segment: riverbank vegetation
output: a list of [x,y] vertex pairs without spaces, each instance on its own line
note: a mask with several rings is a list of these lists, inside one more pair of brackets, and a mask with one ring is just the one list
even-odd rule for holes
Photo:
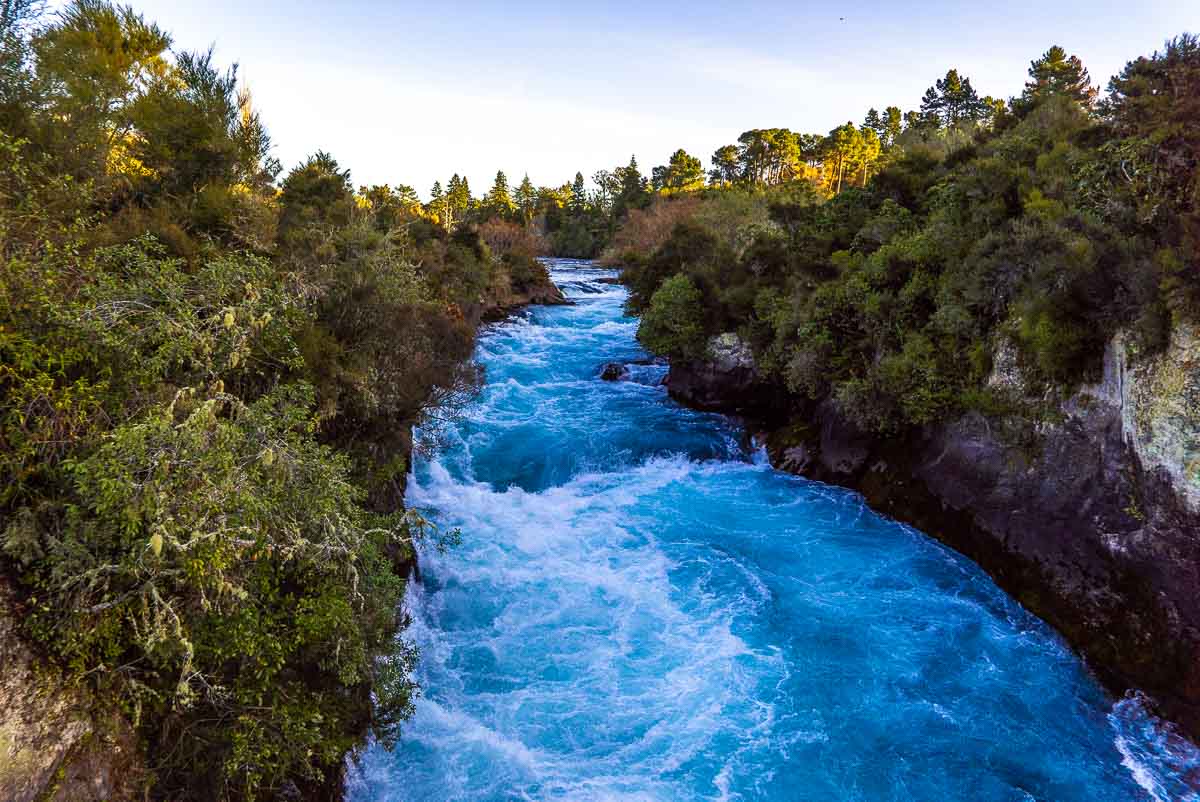
[[355,187],[332,155],[318,152],[285,176],[271,153],[270,138],[234,68],[224,68],[207,52],[172,52],[170,35],[132,10],[99,0],[79,0],[51,18],[21,0],[0,6],[0,433],[2,581],[16,589],[23,634],[51,663],[137,729],[152,798],[179,800],[302,798],[339,794],[345,757],[371,738],[393,743],[415,697],[411,651],[400,639],[399,605],[415,539],[435,533],[401,503],[414,423],[431,432],[477,388],[480,372],[471,360],[476,323],[497,293],[549,280],[533,257],[539,243],[472,226],[445,227],[404,187]]
[[472,353],[476,324],[497,303],[548,283],[539,253],[621,260],[648,347],[678,357],[701,357],[711,335],[736,330],[752,345],[762,370],[799,396],[833,396],[863,427],[884,433],[999,401],[985,389],[1001,339],[1050,387],[1093,378],[1106,338],[1125,329],[1144,352],[1162,348],[1173,321],[1199,318],[1200,44],[1188,35],[1127,66],[1099,99],[1080,63],[1056,47],[1034,62],[1024,94],[1007,102],[980,95],[955,69],[938,79],[915,112],[891,106],[822,135],[755,129],[713,152],[710,169],[682,149],[644,176],[636,160],[546,189],[499,173],[480,199],[458,174],[434,186],[426,203],[407,185],[357,187],[332,155],[319,151],[284,175],[250,96],[210,52],[174,52],[169,34],[131,10],[99,0],[76,0],[53,18],[38,15],[31,0],[0,4],[0,473],[0,580],[16,589],[25,639],[106,707],[118,709],[139,734],[152,797],[176,800],[306,798],[340,786],[344,758],[368,739],[393,742],[417,692],[397,610],[415,539],[438,534],[402,503],[414,424],[432,437],[480,384]]
[[927,92],[918,112],[868,111],[861,125],[846,124],[820,138],[780,130],[752,131],[714,153],[710,188],[658,196],[646,209],[633,212],[614,236],[607,258],[625,264],[631,311],[642,314],[641,339],[652,350],[684,358],[702,355],[710,336],[734,330],[752,345],[761,372],[799,398],[831,398],[864,430],[887,435],[969,409],[997,410],[1014,401],[988,381],[1001,358],[1012,359],[1046,391],[1057,392],[1097,378],[1106,341],[1122,330],[1138,354],[1159,352],[1176,322],[1200,320],[1200,41],[1183,34],[1151,56],[1135,59],[1098,94],[1081,62],[1056,46],[1032,62],[1024,92],[1006,102],[979,96],[966,77],[952,69]]

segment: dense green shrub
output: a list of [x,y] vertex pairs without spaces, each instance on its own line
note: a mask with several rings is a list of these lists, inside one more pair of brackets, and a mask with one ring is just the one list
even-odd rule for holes
[[217,70],[209,54],[168,54],[169,37],[128,9],[82,0],[27,38],[33,27],[1,30],[6,83],[0,101],[0,474],[0,570],[18,592],[23,634],[107,709],[120,709],[137,728],[157,799],[216,800],[310,797],[339,784],[346,756],[373,738],[391,744],[411,707],[413,654],[400,638],[403,573],[427,524],[401,506],[412,424],[446,419],[478,387],[479,371],[470,358],[477,312],[498,275],[532,276],[525,261],[503,267],[473,230],[448,231],[419,217],[420,208],[384,186],[353,192],[348,173],[320,152],[289,174],[277,194],[266,133],[229,71]]
[[700,292],[688,277],[680,274],[665,280],[656,291],[639,327],[638,338],[647,348],[658,353],[684,358],[696,358],[703,355],[705,344],[704,330],[702,323],[703,309]]
[[687,308],[686,321],[699,321],[702,332],[687,331],[697,343],[723,331],[737,330],[750,340],[760,367],[796,394],[816,399],[833,397],[861,427],[888,434],[932,422],[967,408],[996,408],[986,384],[993,350],[1013,344],[1032,394],[1062,393],[1097,377],[1106,342],[1120,330],[1131,333],[1140,354],[1164,347],[1173,318],[1200,320],[1200,133],[1200,46],[1194,36],[1169,41],[1163,52],[1131,63],[1111,83],[1108,99],[1097,109],[1083,79],[1037,82],[1015,110],[997,116],[991,127],[931,128],[916,120],[888,154],[887,163],[864,187],[845,188],[822,204],[804,193],[770,201],[770,222],[739,229],[722,224],[714,210],[754,204],[762,190],[735,186],[708,194],[652,253],[641,254],[626,271],[631,311],[643,313],[644,344],[665,352],[681,350],[656,308],[660,286],[679,294],[682,276],[692,281],[703,309]]

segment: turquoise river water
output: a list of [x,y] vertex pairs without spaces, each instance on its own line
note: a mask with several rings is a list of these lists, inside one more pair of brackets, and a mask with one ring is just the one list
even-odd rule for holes
[[597,377],[603,363],[646,361],[635,339],[636,321],[623,315],[624,288],[596,280],[614,274],[584,262],[552,261],[552,275],[575,306],[533,308],[483,332],[476,355],[488,370],[486,387],[436,458],[417,462],[408,499],[444,527],[461,527],[464,542],[443,554],[429,548],[406,600],[424,693],[396,751],[373,748],[349,774],[352,802],[477,800],[932,800],[1090,802],[1200,800],[1200,761],[1194,748],[1146,713],[1138,697],[1113,700],[1051,630],[1005,595],[977,566],[920,533],[871,512],[856,494],[773,471],[728,417],[685,410],[666,397],[662,366],[633,364],[629,381],[603,382]]

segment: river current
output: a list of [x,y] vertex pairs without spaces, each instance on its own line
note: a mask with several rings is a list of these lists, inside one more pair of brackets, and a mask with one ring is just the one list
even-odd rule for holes
[[976,565],[909,527],[876,515],[854,493],[773,471],[730,418],[680,408],[660,385],[666,367],[634,363],[627,381],[605,382],[597,378],[604,362],[646,362],[621,287],[596,280],[615,274],[585,262],[554,260],[551,274],[575,306],[532,308],[481,334],[477,356],[488,372],[486,386],[434,458],[417,460],[407,498],[445,529],[461,528],[462,544],[445,552],[423,549],[421,581],[412,583],[405,604],[413,622],[405,636],[419,647],[422,695],[395,751],[374,747],[349,774],[352,802],[479,800],[928,800],[1095,802],[1200,800],[1200,758],[1193,747],[1147,713],[1138,698],[1111,699],[1053,631],[1010,599]]

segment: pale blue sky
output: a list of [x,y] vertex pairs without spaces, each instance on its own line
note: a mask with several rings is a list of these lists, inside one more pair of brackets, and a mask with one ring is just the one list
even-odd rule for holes
[[476,194],[484,192],[499,167],[515,182],[527,171],[536,184],[555,184],[627,161],[633,152],[646,172],[680,146],[707,162],[712,151],[748,128],[776,126],[821,133],[849,119],[860,121],[868,106],[914,108],[925,88],[952,66],[969,76],[980,93],[1007,97],[1020,91],[1029,61],[1055,42],[1081,57],[1100,86],[1130,58],[1156,50],[1170,35],[1200,31],[1200,1],[1148,0],[1139,3],[1026,1],[985,3],[763,2],[488,3],[277,0],[131,0],[131,4],[174,34],[176,49],[201,49],[215,42],[221,62],[238,62],[276,143],[276,153],[288,168],[316,149],[326,149],[353,172],[355,183],[409,183],[426,197],[433,180],[466,173]]

